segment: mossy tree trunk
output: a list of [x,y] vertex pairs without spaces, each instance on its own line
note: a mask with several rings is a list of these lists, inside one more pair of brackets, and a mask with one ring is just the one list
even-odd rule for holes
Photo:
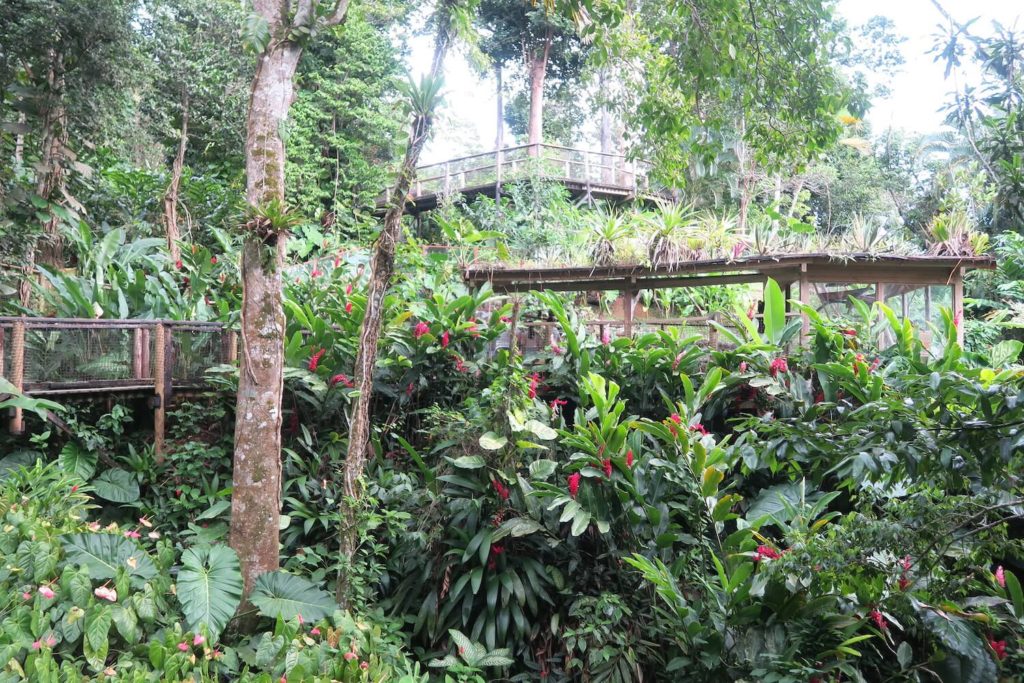
[[[248,598],[257,576],[279,568],[279,519],[281,504],[281,439],[285,320],[282,303],[282,277],[286,240],[285,227],[254,220],[247,223],[241,258],[243,290],[241,320],[241,349],[234,446],[233,485],[230,543],[240,558],[244,583],[243,615],[248,609]],[[331,14],[318,22],[317,2],[307,0],[292,4],[287,0],[254,0],[252,8],[266,20],[270,38],[259,57],[251,89],[245,153],[246,175],[246,199],[256,216],[268,205],[284,206],[285,170],[285,148],[280,134],[293,99],[294,77],[302,49],[297,37],[310,34],[316,23],[330,25],[342,22],[349,2],[340,0]],[[252,620],[243,620],[242,629],[252,625]],[[294,4],[294,14],[289,14],[289,6]]]
[[163,220],[169,253],[172,261],[176,262],[181,259],[180,240],[180,231],[178,225],[178,207],[180,187],[188,141],[189,99],[188,92],[182,92],[180,133],[178,149],[172,165],[171,179],[163,199],[164,206]]
[[[343,569],[339,574],[337,592],[338,603],[347,607],[349,587],[345,567],[349,566],[358,548],[357,502],[361,495],[360,484],[370,449],[371,407],[374,369],[382,323],[383,305],[393,275],[397,245],[401,238],[403,217],[408,194],[415,177],[417,164],[432,127],[432,111],[415,112],[405,155],[397,179],[389,194],[389,204],[373,252],[365,313],[361,328],[355,363],[355,386],[358,392],[350,423],[349,443],[344,472],[343,526],[340,532],[340,547]],[[434,54],[430,74],[430,81],[436,81],[440,76],[451,39],[451,7],[443,6],[439,12]]]

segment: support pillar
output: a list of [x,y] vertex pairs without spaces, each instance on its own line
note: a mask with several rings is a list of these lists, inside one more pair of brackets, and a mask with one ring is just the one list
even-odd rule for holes
[[163,323],[158,323],[155,330],[154,384],[155,401],[154,412],[154,450],[157,464],[164,460],[165,446],[166,393],[165,386],[167,354],[166,355],[167,329]]
[[[799,275],[799,295],[800,303],[806,306],[810,306],[811,290],[810,282],[808,278],[808,271],[806,263],[801,263]],[[809,317],[805,311],[801,311],[802,326],[801,331],[801,344],[804,345],[808,342],[810,334],[810,321]]]
[[636,291],[632,289],[628,289],[623,292],[624,313],[623,318],[623,335],[628,338],[632,338],[634,308],[636,297]]
[[956,329],[956,339],[958,344],[963,348],[965,341],[963,309],[964,300],[963,280],[964,268],[957,268],[954,273],[951,279],[952,293],[952,309],[953,317]]
[[[9,381],[19,393],[23,392],[24,386],[25,328],[24,318],[13,324],[12,339],[11,371]],[[23,413],[21,407],[15,407],[10,422],[10,430],[12,434],[21,435],[24,431],[24,422]]]

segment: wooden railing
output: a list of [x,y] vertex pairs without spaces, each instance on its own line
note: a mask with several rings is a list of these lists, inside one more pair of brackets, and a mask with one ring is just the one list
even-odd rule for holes
[[418,167],[416,180],[411,190],[414,198],[430,195],[444,195],[501,182],[509,182],[537,175],[549,179],[589,186],[619,189],[637,194],[649,192],[648,173],[651,165],[646,161],[630,160],[623,155],[583,150],[548,144],[535,144],[514,147],[472,155]]
[[[158,452],[162,451],[164,415],[175,389],[196,389],[204,386],[206,370],[214,366],[235,361],[237,352],[236,333],[217,322],[157,320],[122,320],[14,317],[0,317],[0,375],[25,395],[63,397],[77,395],[120,393],[152,393]],[[16,409],[10,422],[11,432],[19,433],[23,430],[22,412]]]

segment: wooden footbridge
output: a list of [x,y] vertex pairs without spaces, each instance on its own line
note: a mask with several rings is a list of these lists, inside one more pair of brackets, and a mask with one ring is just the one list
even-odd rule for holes
[[[148,398],[153,410],[157,452],[162,452],[166,410],[176,394],[192,393],[207,388],[205,376],[207,369],[236,360],[237,334],[221,323],[211,322],[159,320],[124,320],[10,317],[0,317],[0,375],[25,395],[58,399],[80,396],[140,396]],[[21,410],[14,408],[10,423],[11,432],[21,433],[25,427]]]
[[[416,214],[433,209],[446,197],[458,194],[469,200],[479,196],[495,197],[500,195],[503,185],[530,178],[539,178],[562,184],[575,200],[623,201],[640,198],[654,199],[662,194],[649,181],[650,163],[631,159],[623,155],[598,152],[547,144],[517,146],[458,158],[418,167],[416,177],[407,199],[407,213]],[[386,209],[386,197],[378,202],[377,212],[382,215]]]

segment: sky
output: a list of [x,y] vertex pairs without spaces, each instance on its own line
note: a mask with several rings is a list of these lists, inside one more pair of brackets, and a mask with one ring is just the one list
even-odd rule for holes
[[[941,129],[942,118],[938,111],[952,87],[943,77],[944,64],[934,62],[929,52],[943,19],[930,0],[838,0],[838,11],[852,25],[858,25],[877,15],[887,16],[893,20],[897,32],[907,38],[902,48],[906,63],[891,83],[892,96],[875,102],[866,119],[875,132],[891,127],[911,132],[932,132]],[[430,163],[478,151],[492,149],[495,137],[496,103],[493,80],[479,78],[461,53],[452,53],[446,64],[446,106],[442,116],[445,121],[424,151],[422,163]],[[993,19],[1024,30],[1024,3],[1019,0],[941,0],[942,5],[960,23],[979,16],[976,28],[987,31]],[[432,44],[430,36],[413,40],[410,62],[413,72],[423,71],[422,65],[429,65]]]

